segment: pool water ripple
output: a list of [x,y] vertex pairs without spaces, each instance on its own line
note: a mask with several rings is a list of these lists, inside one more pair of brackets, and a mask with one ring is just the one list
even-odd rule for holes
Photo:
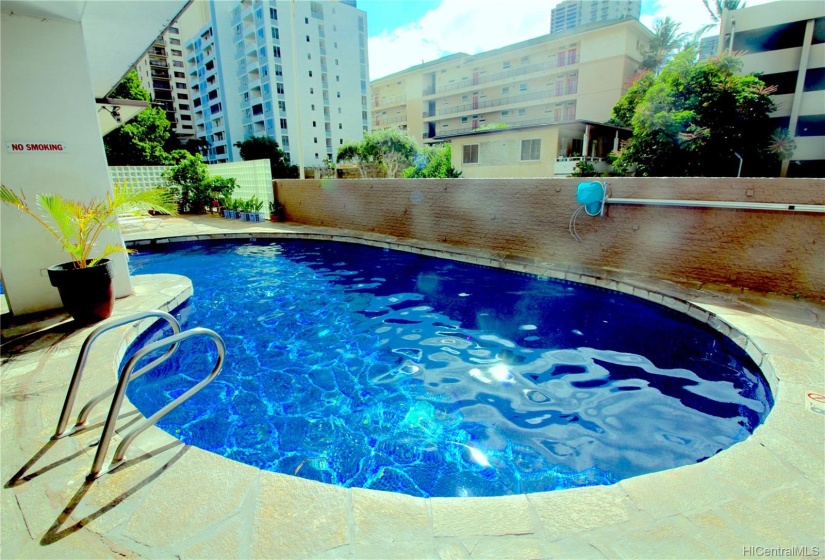
[[[204,326],[220,332],[227,344],[227,365],[215,381],[158,425],[186,442],[256,467],[340,485],[396,491],[419,496],[489,496],[612,483],[625,478],[700,461],[747,437],[767,414],[773,401],[763,378],[748,357],[730,341],[688,317],[624,294],[433,258],[349,244],[296,240],[271,243],[180,244],[174,251],[133,255],[130,261],[134,274],[168,272],[190,276],[196,293],[177,313],[185,326]],[[197,339],[188,341],[169,363],[131,383],[128,396],[147,416],[205,376],[214,362],[214,350]],[[160,338],[163,333],[151,331],[146,338]]]

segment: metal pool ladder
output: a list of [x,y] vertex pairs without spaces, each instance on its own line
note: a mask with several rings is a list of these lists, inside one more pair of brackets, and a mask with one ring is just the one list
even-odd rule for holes
[[[110,321],[99,326],[88,335],[83,344],[79,355],[55,432],[51,439],[56,440],[68,435],[73,435],[85,426],[91,410],[109,395],[114,394],[104,426],[88,479],[93,480],[100,476],[106,455],[128,384],[169,359],[179,347],[181,341],[197,336],[206,336],[214,340],[218,353],[216,364],[208,376],[139,424],[124,436],[113,457],[110,470],[122,463],[127,449],[137,436],[210,383],[221,371],[225,358],[225,344],[220,335],[209,329],[197,327],[181,332],[179,322],[171,314],[158,310],[149,310]],[[91,345],[102,333],[121,326],[152,317],[163,319],[172,327],[173,335],[142,347],[129,359],[122,371],[118,383],[89,400],[82,409],[72,432],[66,433],[67,427]],[[136,365],[146,354],[168,347],[167,352],[135,372]]]

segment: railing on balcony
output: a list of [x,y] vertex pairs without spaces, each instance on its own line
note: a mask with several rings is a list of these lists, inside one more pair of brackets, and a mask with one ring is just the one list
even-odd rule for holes
[[150,57],[149,62],[150,66],[153,66],[167,68],[169,67],[168,63],[164,60],[154,58]]
[[375,101],[374,107],[386,106],[406,102],[406,95],[398,95],[391,97],[385,98],[381,98]]
[[[564,119],[556,121],[549,117],[545,118],[506,122],[506,128],[496,130],[506,130],[522,128],[532,126],[558,124],[571,121],[576,119]],[[483,127],[485,123],[483,123],[478,127],[474,128],[470,127],[466,128],[445,130],[437,132],[433,138],[441,138],[466,134],[478,131],[478,129]]]
[[497,107],[513,105],[538,100],[556,97],[554,89],[528,94],[502,97],[487,101],[482,101],[474,103],[468,103],[436,111],[435,115],[425,111],[423,117],[431,117],[449,115],[464,112],[472,112]]
[[406,116],[403,116],[386,118],[378,116],[373,115],[373,126],[382,126],[402,122],[407,122]]
[[564,64],[559,65],[557,60],[552,60],[542,63],[538,63],[509,70],[479,77],[475,79],[468,79],[453,83],[437,87],[431,86],[423,89],[424,96],[467,88],[472,88],[478,85],[499,81],[506,80],[516,77],[539,72],[547,70],[571,65],[579,62],[578,54],[572,62],[567,58],[564,59]]

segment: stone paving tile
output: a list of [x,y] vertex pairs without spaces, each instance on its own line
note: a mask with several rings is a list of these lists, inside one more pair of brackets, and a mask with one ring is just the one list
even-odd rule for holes
[[483,507],[479,507],[479,499],[467,498],[430,498],[433,521],[433,533],[436,537],[484,535],[517,535],[534,533],[536,529],[530,513],[530,504],[525,495],[483,498]]
[[825,480],[820,480],[818,485],[808,484],[782,488],[760,499],[758,503],[762,510],[776,517],[779,523],[785,526],[796,534],[801,544],[811,546],[825,544]]
[[242,553],[248,546],[249,529],[247,520],[240,516],[235,516],[216,526],[209,528],[200,539],[196,539],[194,543],[181,546],[181,550],[177,553],[177,557],[183,560],[219,560],[248,557]]
[[600,550],[588,542],[585,538],[580,535],[576,535],[558,540],[545,542],[544,547],[548,554],[548,558],[570,560],[599,560],[607,558]]
[[[463,538],[458,541],[470,554],[465,558],[488,560],[531,560],[550,557],[544,547],[543,542],[529,535],[527,536],[511,536]],[[456,557],[463,558],[461,555]]]
[[727,499],[726,495],[720,488],[707,474],[706,469],[689,467],[652,473],[643,477],[635,477],[621,481],[619,485],[638,508],[648,513],[655,519],[661,519],[672,515],[706,507],[710,505]]
[[806,447],[791,440],[777,430],[757,430],[753,438],[773,454],[797,469],[809,480],[815,483],[822,480],[825,472],[825,447],[811,440],[806,441]]
[[257,558],[299,558],[308,557],[351,542],[348,526],[349,510],[348,491],[342,488],[290,476],[262,471],[258,484],[258,497],[255,507],[254,531],[251,543],[251,555]]
[[429,507],[426,499],[388,492],[375,492],[354,488],[350,492],[352,504],[353,526],[353,542],[359,545],[368,545],[382,543],[412,543],[431,542],[433,534],[429,513]]
[[777,486],[794,484],[805,479],[800,471],[760,444],[753,437],[746,441],[736,445],[722,453],[716,455],[707,460],[703,470],[705,474],[717,483],[729,497],[750,500],[761,495],[771,487],[766,481],[772,481]]
[[568,490],[529,494],[527,498],[539,515],[546,538],[553,540],[558,539],[598,527],[614,525],[629,521],[638,511],[621,487],[615,486],[597,486]]
[[[137,542],[159,547],[168,547],[190,539],[200,534],[208,527],[238,512],[246,496],[257,479],[259,471],[252,467],[238,463],[228,463],[222,457],[196,449],[190,449],[153,481],[151,490],[124,528],[123,535]],[[180,485],[183,479],[193,486],[191,490],[182,492]],[[187,499],[181,499],[182,493]]]
[[686,519],[679,517],[664,520],[654,526],[626,533],[609,544],[610,552],[609,557],[636,559],[642,558],[661,559],[690,559],[719,558],[726,556],[721,556],[695,533],[695,529]]
[[343,559],[366,560],[439,560],[439,554],[430,546],[413,542],[398,542],[391,546],[355,544],[338,547],[309,557],[315,559],[327,559],[332,560]]

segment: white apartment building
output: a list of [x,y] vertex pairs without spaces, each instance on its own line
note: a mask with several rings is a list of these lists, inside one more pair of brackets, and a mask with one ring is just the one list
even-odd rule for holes
[[778,87],[773,97],[777,107],[772,116],[777,128],[788,129],[797,146],[792,160],[783,164],[782,174],[791,177],[825,177],[825,1],[785,0],[723,13],[718,50],[722,52],[730,48],[742,55],[744,73],[759,73],[765,84]]
[[197,1],[189,5],[177,20],[159,37],[135,66],[143,86],[149,91],[155,104],[164,108],[173,130],[182,140],[195,139],[194,113],[192,109],[192,95],[186,73],[186,63],[183,43],[209,20],[205,2]]
[[551,33],[557,33],[592,23],[631,18],[639,19],[641,10],[641,0],[564,0],[551,10]]
[[248,0],[229,2],[211,0],[209,4],[212,20],[185,44],[188,77],[192,87],[196,134],[210,143],[207,158],[210,163],[240,160],[235,143],[251,137],[267,135],[276,139],[293,163],[306,167],[321,167],[325,158],[334,158],[337,147],[346,139],[360,138],[369,126],[368,88],[367,14],[356,8],[354,1],[274,1]]

